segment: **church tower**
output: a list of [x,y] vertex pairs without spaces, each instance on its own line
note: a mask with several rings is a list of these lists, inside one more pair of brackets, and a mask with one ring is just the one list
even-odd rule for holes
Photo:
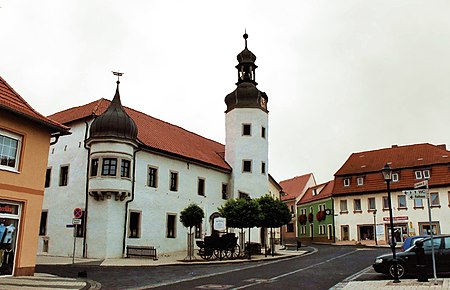
[[226,133],[225,160],[229,163],[232,168],[232,172],[230,192],[230,197],[235,198],[252,198],[259,197],[268,193],[268,113],[267,106],[268,98],[266,94],[258,89],[255,79],[255,71],[257,67],[255,64],[256,57],[247,47],[247,42],[248,36],[246,32],[243,36],[245,40],[245,49],[237,55],[238,64],[236,67],[238,74],[237,88],[225,97],[225,102],[227,106],[225,113]]

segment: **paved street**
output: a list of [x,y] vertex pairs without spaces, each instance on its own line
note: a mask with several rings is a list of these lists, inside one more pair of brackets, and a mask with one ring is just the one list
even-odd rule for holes
[[103,289],[142,289],[158,287],[160,289],[206,289],[210,288],[221,289],[241,289],[245,288],[256,289],[293,289],[297,288],[308,289],[328,289],[353,274],[369,266],[377,255],[388,252],[389,249],[348,246],[315,245],[307,249],[311,252],[304,256],[272,261],[246,262],[235,264],[163,266],[155,267],[101,267],[94,263],[82,265],[39,265],[37,271],[65,277],[77,277],[79,271],[86,271],[89,279],[101,282]]

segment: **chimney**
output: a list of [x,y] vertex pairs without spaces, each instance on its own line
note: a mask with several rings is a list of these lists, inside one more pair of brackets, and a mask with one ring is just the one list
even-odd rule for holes
[[392,145],[391,148],[398,148],[398,145],[394,144],[396,145]]

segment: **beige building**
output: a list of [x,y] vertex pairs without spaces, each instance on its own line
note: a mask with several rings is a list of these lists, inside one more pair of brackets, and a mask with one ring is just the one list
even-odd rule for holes
[[1,261],[0,276],[12,275],[17,276],[30,275],[34,274],[38,236],[41,218],[41,212],[44,190],[49,145],[52,138],[56,141],[59,136],[67,133],[68,128],[39,114],[17,93],[0,77],[0,255]]

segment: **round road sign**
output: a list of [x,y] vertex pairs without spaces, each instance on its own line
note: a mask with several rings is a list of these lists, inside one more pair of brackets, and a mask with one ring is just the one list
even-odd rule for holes
[[74,218],[78,218],[77,219],[81,218],[83,213],[81,208],[75,208],[73,212],[73,214]]

